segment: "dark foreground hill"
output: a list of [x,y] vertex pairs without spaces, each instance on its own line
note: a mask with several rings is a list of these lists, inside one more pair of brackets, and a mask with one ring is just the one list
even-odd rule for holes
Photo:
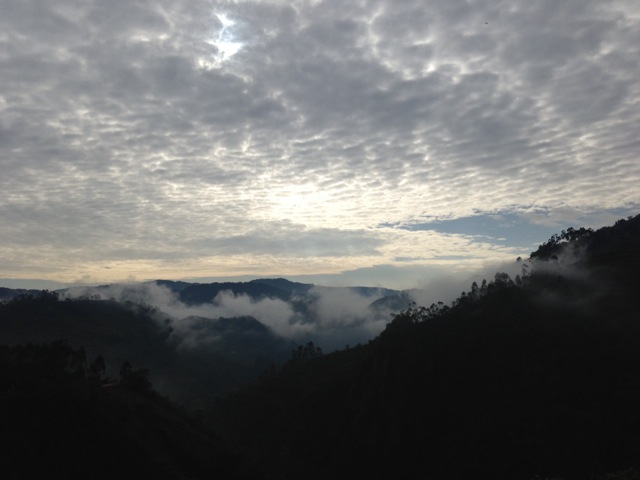
[[463,479],[473,478],[506,479],[560,478],[571,479],[638,478],[640,458],[640,216],[596,232],[564,233],[546,244],[523,264],[523,274],[514,280],[501,273],[490,283],[474,287],[449,307],[442,305],[410,309],[396,316],[383,334],[367,345],[293,365],[230,396],[211,412],[211,423],[232,446],[276,478]]
[[[222,319],[189,318],[182,322],[183,327],[179,332],[172,329],[172,323],[152,308],[129,303],[122,303],[110,300],[59,300],[55,293],[43,292],[37,295],[19,297],[0,305],[0,344],[11,345],[64,341],[74,348],[83,348],[89,357],[104,356],[108,374],[117,374],[124,361],[150,369],[152,382],[160,392],[191,408],[197,408],[211,401],[214,396],[255,378],[273,363],[281,364],[290,356],[291,346],[252,317]],[[216,337],[217,342],[205,341]]]
[[82,351],[73,349],[62,343],[10,347],[0,347],[0,417],[2,421],[2,434],[0,438],[0,462],[3,478],[17,480],[43,478],[88,479],[144,478],[163,479],[227,479],[256,478],[245,471],[242,464],[227,451],[218,438],[182,409],[161,398],[152,390],[145,371],[125,367],[118,382],[103,377],[100,361],[88,365]]
[[[415,306],[398,314],[379,337],[365,345],[324,356],[311,343],[278,372],[267,375],[215,404],[204,416],[195,418],[151,390],[154,369],[165,373],[156,379],[189,379],[183,390],[203,392],[201,385],[230,370],[232,365],[215,351],[180,350],[183,339],[224,335],[234,348],[251,348],[250,338],[267,338],[269,331],[252,317],[214,322],[198,317],[188,318],[189,331],[175,332],[151,308],[91,300],[59,301],[55,295],[28,296],[0,305],[0,336],[14,346],[0,346],[0,464],[3,478],[255,478],[255,471],[269,478],[472,479],[638,480],[640,471],[640,216],[594,232],[573,229],[554,237],[522,263],[522,274],[513,279],[499,272],[490,283],[475,284],[451,305]],[[63,337],[85,345],[90,359],[101,353],[107,360],[125,355],[135,365],[151,369],[151,377],[127,363],[106,369],[102,361],[87,361],[86,354],[65,344],[24,345],[34,338],[50,342]]]

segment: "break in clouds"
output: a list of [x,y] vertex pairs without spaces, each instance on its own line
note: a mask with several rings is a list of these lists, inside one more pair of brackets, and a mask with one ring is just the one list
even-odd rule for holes
[[7,276],[76,279],[172,278],[218,274],[330,273],[387,264],[437,265],[440,257],[472,256],[480,262],[505,260],[523,252],[492,238],[479,240],[471,232],[448,234],[400,227],[498,212],[528,218],[541,212],[557,221],[568,209],[585,218],[617,208],[637,208],[640,167],[637,161],[640,87],[640,9],[634,0],[508,2],[455,0],[444,2],[370,0],[354,3],[325,1],[135,2],[0,0],[0,71],[0,134],[1,190],[0,266]]

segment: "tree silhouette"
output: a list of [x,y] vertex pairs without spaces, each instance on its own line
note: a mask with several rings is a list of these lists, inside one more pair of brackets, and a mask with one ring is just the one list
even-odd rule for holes
[[149,370],[145,369],[133,369],[131,365],[128,361],[125,361],[120,370],[120,380],[119,385],[123,388],[130,391],[143,394],[152,392],[152,385],[149,379]]
[[94,380],[101,381],[106,373],[106,365],[103,357],[100,355],[93,360],[89,366],[88,370],[88,374],[89,378],[96,379]]
[[314,344],[311,340],[305,346],[299,345],[296,349],[292,351],[292,355],[289,363],[298,363],[305,362],[323,355],[322,349]]

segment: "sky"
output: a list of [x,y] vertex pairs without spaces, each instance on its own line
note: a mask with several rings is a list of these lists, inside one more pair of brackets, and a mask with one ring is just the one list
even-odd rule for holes
[[446,272],[469,271],[528,255],[539,244],[568,226],[598,228],[640,211],[640,4],[636,0],[436,1],[425,0],[295,1],[206,1],[0,0],[0,286],[88,284],[168,278],[200,281],[278,276],[327,284],[355,284],[407,288]]

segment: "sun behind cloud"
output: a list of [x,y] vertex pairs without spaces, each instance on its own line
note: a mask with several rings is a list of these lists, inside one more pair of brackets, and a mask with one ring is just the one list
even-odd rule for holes
[[220,65],[228,60],[240,51],[243,47],[244,43],[238,39],[233,28],[238,23],[225,13],[218,13],[213,15],[222,25],[206,42],[215,47],[218,51],[212,57],[212,63],[215,65]]

